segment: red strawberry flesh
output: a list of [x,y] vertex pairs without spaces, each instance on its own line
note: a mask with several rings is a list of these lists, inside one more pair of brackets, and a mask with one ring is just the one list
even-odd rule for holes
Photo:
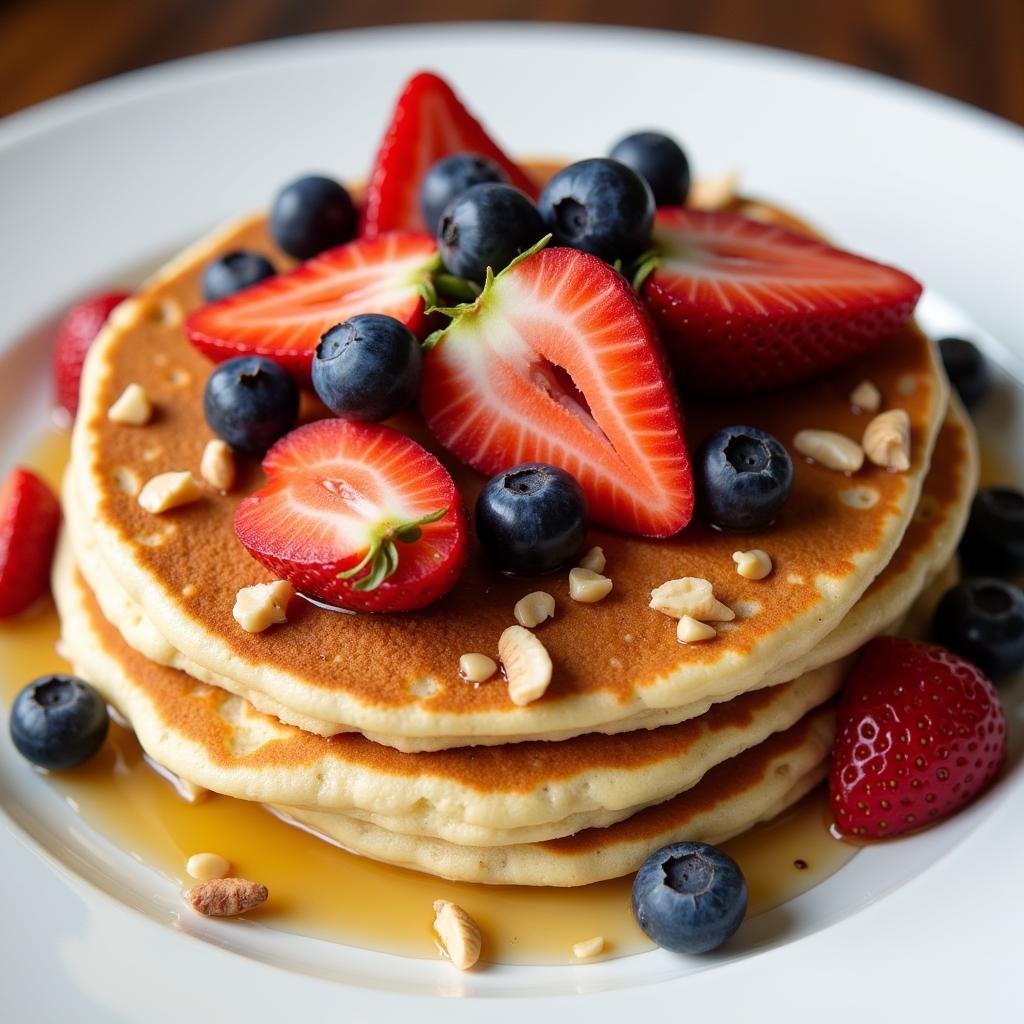
[[74,417],[77,413],[81,375],[85,358],[90,347],[114,308],[129,297],[127,293],[114,292],[101,294],[77,304],[68,311],[59,328],[53,356],[53,368],[58,405]]
[[60,521],[60,509],[57,499],[46,483],[28,469],[15,468],[0,489],[0,618],[12,616],[26,609],[48,590],[50,570]]

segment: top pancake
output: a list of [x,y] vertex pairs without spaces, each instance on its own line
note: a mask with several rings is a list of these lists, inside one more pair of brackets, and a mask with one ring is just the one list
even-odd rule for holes
[[[231,523],[237,501],[261,482],[257,465],[243,465],[237,488],[227,497],[210,491],[196,504],[154,517],[137,506],[136,493],[147,478],[162,472],[196,468],[210,432],[202,415],[202,390],[212,365],[184,340],[180,321],[200,301],[199,276],[208,259],[238,246],[267,251],[281,267],[288,262],[268,239],[262,216],[232,224],[187,250],[117,310],[88,358],[71,453],[76,495],[103,557],[120,584],[171,644],[196,664],[305,715],[383,736],[432,738],[486,736],[509,739],[564,730],[580,731],[720,693],[753,689],[774,671],[802,657],[834,629],[893,555],[913,513],[945,408],[948,389],[929,342],[913,325],[862,360],[807,385],[759,398],[688,406],[688,436],[694,445],[718,426],[746,422],[770,431],[789,446],[798,429],[829,428],[859,439],[867,419],[850,408],[848,394],[865,377],[878,385],[887,406],[907,409],[912,425],[912,467],[895,475],[868,464],[853,479],[798,460],[792,496],[776,525],[750,534],[721,534],[696,521],[674,540],[650,541],[593,528],[588,542],[604,547],[615,590],[597,606],[571,602],[565,575],[529,580],[504,578],[488,567],[477,548],[461,581],[446,598],[421,612],[398,615],[342,615],[296,601],[287,624],[254,637],[240,630],[230,614],[237,589],[269,578],[235,539]],[[524,708],[511,703],[501,676],[475,687],[458,677],[458,657],[469,650],[493,654],[518,598],[539,587],[556,596],[557,615],[539,631],[555,665],[553,682],[544,698]],[[650,590],[667,579],[685,575],[705,577],[738,616],[734,627],[704,645],[678,645],[671,620],[648,608]],[[149,426],[138,428],[109,423],[105,413],[129,382],[143,385],[158,410]],[[769,551],[776,569],[766,581],[751,582],[736,575],[731,552],[753,546]],[[439,452],[471,508],[482,479]],[[421,425],[409,416],[399,425],[429,444]]]

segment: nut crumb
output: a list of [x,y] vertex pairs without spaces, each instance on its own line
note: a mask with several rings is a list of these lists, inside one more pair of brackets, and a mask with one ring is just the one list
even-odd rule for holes
[[679,619],[677,627],[677,638],[680,643],[686,644],[706,641],[717,637],[717,632],[715,628],[690,616],[684,615]]
[[911,425],[908,413],[904,409],[895,408],[879,414],[870,421],[865,429],[863,437],[863,448],[869,460],[876,465],[894,472],[906,472],[910,467],[910,439]]
[[613,584],[611,579],[587,568],[577,567],[570,570],[569,577],[570,597],[575,601],[582,603],[595,603],[601,600],[611,592]]
[[234,485],[236,474],[236,468],[233,450],[227,443],[219,439],[212,439],[205,445],[200,464],[200,473],[202,477],[211,487],[225,494],[231,490]]
[[476,683],[481,683],[491,678],[497,671],[497,663],[489,656],[478,653],[467,653],[460,656],[459,671],[461,676],[471,682]]
[[214,853],[204,852],[190,856],[186,864],[186,871],[191,877],[201,881],[208,881],[226,877],[230,871],[230,863],[226,858]]
[[793,442],[795,449],[801,454],[813,460],[825,468],[835,471],[847,473],[855,473],[862,467],[865,453],[859,444],[846,436],[832,431],[813,429],[805,429],[797,433]]
[[603,573],[606,567],[606,558],[602,547],[596,546],[590,549],[579,561],[579,567],[597,573]]
[[527,629],[516,624],[504,630],[499,640],[499,654],[507,678],[509,698],[517,705],[524,706],[542,697],[551,683],[552,665],[550,657],[542,642]]
[[150,513],[158,514],[199,500],[203,496],[199,486],[190,472],[165,472],[152,478],[143,486],[138,496],[138,504]]
[[266,886],[242,878],[218,878],[200,882],[187,891],[188,902],[195,911],[205,916],[216,917],[238,916],[263,904],[268,898],[269,893]]
[[605,940],[603,936],[598,935],[576,943],[572,947],[574,956],[578,959],[587,959],[598,955],[605,951]]
[[736,564],[736,570],[739,575],[747,579],[758,581],[767,577],[773,570],[773,564],[769,555],[761,549],[754,549],[747,551],[735,551],[732,556],[733,560]]
[[479,960],[482,943],[480,930],[475,921],[458,904],[445,900],[437,900],[432,904],[435,915],[434,929],[440,939],[443,949],[455,967],[462,971],[472,968]]
[[278,580],[270,583],[262,583],[242,588],[237,592],[232,614],[236,621],[247,633],[259,633],[276,624],[286,623],[287,619],[287,608],[295,593],[293,586],[287,581]]
[[685,577],[665,582],[651,592],[650,607],[671,617],[678,618],[687,615],[700,619],[713,611],[717,602],[714,596],[711,582],[702,578]]
[[739,174],[736,170],[730,170],[711,177],[699,178],[693,182],[686,201],[687,205],[695,209],[712,211],[724,209],[738,196]]
[[108,420],[115,423],[142,426],[149,422],[154,411],[146,390],[136,383],[130,383],[115,402],[110,407],[108,411]]
[[863,380],[854,388],[849,397],[850,404],[855,410],[867,412],[875,412],[880,408],[882,399],[881,393],[875,384],[869,380]]
[[513,613],[516,620],[524,628],[534,628],[554,616],[555,608],[555,601],[552,595],[543,591],[536,591],[528,594],[515,603]]

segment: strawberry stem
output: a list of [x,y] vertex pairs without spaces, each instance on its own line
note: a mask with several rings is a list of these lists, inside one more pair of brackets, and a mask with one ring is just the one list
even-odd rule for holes
[[337,578],[341,580],[350,580],[366,568],[366,574],[352,584],[354,589],[363,592],[373,591],[397,571],[399,563],[399,550],[395,541],[407,544],[416,543],[422,536],[422,526],[438,521],[448,513],[448,507],[444,507],[417,520],[394,523],[383,523],[374,530],[367,552],[356,566],[338,573]]
[[648,250],[640,255],[633,263],[631,281],[633,288],[639,292],[646,279],[660,264],[661,258],[656,250]]

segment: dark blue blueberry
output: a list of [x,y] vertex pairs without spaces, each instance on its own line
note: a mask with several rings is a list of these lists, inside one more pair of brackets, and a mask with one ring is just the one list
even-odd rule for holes
[[695,455],[694,474],[698,497],[711,524],[722,529],[735,530],[754,530],[769,525],[778,517],[790,493],[793,480],[793,466],[788,452],[773,435],[751,426],[733,426],[718,430],[703,442]]
[[446,157],[432,165],[424,178],[420,192],[421,208],[428,230],[436,235],[442,214],[450,202],[474,185],[489,183],[508,183],[508,175],[497,163],[479,154],[462,152]]
[[945,593],[936,610],[932,624],[932,639],[975,664],[994,681],[1004,679],[1024,666],[1024,594],[1015,586],[1003,580],[987,577],[979,577],[965,580]]
[[437,237],[442,260],[447,271],[455,276],[483,283],[488,266],[497,274],[517,256],[544,237],[545,231],[536,207],[526,195],[511,186],[498,183],[486,183],[472,186],[454,199],[445,209],[440,219]]
[[20,691],[13,704],[10,721],[10,735],[16,749],[33,764],[52,770],[63,770],[75,767],[92,757],[102,745],[107,734],[109,719],[105,702],[98,692],[89,684],[75,677],[52,675],[38,678]]
[[299,395],[297,385],[288,373],[272,360],[258,356],[244,356],[232,359],[216,367],[207,382],[204,394],[204,412],[209,427],[233,448],[246,454],[261,456],[271,445],[295,426],[299,405]]
[[654,198],[646,181],[630,168],[615,160],[595,158],[574,163],[557,172],[550,180],[540,197],[539,208],[546,227],[553,235],[556,243],[589,252],[608,262],[637,255],[649,244],[655,210]]
[[299,260],[306,260],[324,251],[349,241],[354,237],[357,217],[353,201],[344,187],[332,179],[321,176],[308,176],[293,181],[278,193],[273,203],[270,216],[270,232],[275,241],[285,252]]
[[713,846],[695,842],[680,842],[665,847],[648,857],[637,874],[632,891],[633,913],[641,929],[659,946],[677,953],[699,954],[718,948],[735,933],[744,919],[748,900],[747,886],[740,868],[727,854]]
[[201,283],[203,296],[206,302],[216,301],[234,294],[259,282],[275,275],[276,271],[272,263],[262,254],[249,250],[237,250],[227,253],[208,263],[204,269]]
[[651,189],[657,206],[683,205],[689,192],[691,176],[687,157],[675,140],[663,134],[652,131],[644,131],[629,135],[616,144],[609,154],[610,158],[628,166],[646,180]]
[[574,477],[562,469],[541,463],[527,463],[499,474],[489,480],[478,497],[475,510],[476,533],[485,551],[503,572],[527,575],[538,575],[556,571],[573,562],[582,550],[586,532],[587,504],[584,492]]
[[966,407],[971,408],[987,395],[991,385],[991,376],[986,358],[971,341],[957,337],[947,337],[939,340],[938,344],[942,360],[951,383]]
[[411,403],[417,395],[422,363],[421,348],[414,335],[403,323],[389,316],[371,313],[358,315],[326,332],[317,347],[312,367],[312,384],[321,401],[339,417],[377,422],[391,417]]
[[965,564],[973,571],[999,576],[1013,576],[1024,572],[1024,493],[1008,487],[990,486],[979,490],[973,500],[968,522],[961,544],[960,552]]

